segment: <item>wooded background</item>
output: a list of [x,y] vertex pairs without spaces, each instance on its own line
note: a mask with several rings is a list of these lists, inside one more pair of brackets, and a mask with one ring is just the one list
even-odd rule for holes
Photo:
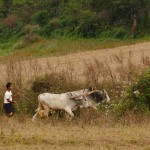
[[67,37],[100,38],[111,38],[115,39],[136,38],[140,36],[146,35],[150,33],[150,0],[29,0],[0,0],[0,40],[1,42],[9,39],[13,37],[19,38],[25,35],[30,33],[34,33],[44,37],[53,37],[51,38],[60,37]]

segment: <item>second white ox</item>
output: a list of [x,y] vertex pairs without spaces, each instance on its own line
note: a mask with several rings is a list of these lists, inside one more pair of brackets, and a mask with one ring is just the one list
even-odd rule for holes
[[40,112],[40,111],[44,109],[44,116],[48,117],[48,116],[50,109],[55,110],[62,110],[66,112],[72,117],[74,116],[73,112],[71,112],[75,110],[79,107],[91,107],[95,109],[96,109],[96,106],[100,104],[100,103],[106,101],[104,102],[109,102],[110,100],[110,99],[106,91],[105,90],[99,91],[101,90],[94,90],[92,91],[88,89],[84,89],[86,90],[82,90],[70,92],[60,94],[44,93],[39,95],[38,98],[39,105],[37,109],[36,108],[36,112],[34,115],[32,119],[32,121],[34,121],[36,117]]

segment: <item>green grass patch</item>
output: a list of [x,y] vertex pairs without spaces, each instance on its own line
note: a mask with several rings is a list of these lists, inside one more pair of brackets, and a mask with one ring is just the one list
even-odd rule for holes
[[13,56],[19,54],[20,56],[29,57],[38,57],[57,56],[64,55],[74,53],[86,51],[89,51],[103,49],[114,48],[120,46],[126,45],[130,45],[142,42],[150,41],[150,36],[147,36],[137,39],[116,40],[112,39],[67,39],[42,39],[39,41],[16,48],[15,45],[21,41],[16,38],[10,40],[6,43],[1,43],[0,46],[0,55],[1,59],[2,59],[9,55]]

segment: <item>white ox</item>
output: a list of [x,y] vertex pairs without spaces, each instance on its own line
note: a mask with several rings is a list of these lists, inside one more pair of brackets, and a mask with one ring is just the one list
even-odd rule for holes
[[44,109],[44,116],[48,117],[48,116],[50,109],[55,110],[62,110],[66,112],[72,117],[74,116],[73,112],[71,112],[75,110],[79,107],[91,107],[95,109],[96,109],[96,106],[100,104],[100,103],[105,101],[108,102],[110,101],[110,99],[106,91],[104,90],[100,91],[98,90],[94,90],[84,89],[86,90],[82,90],[70,92],[60,94],[44,93],[39,95],[38,98],[39,105],[37,109],[36,108],[36,112],[34,115],[32,119],[32,121],[34,121],[36,117],[40,112],[40,111]]

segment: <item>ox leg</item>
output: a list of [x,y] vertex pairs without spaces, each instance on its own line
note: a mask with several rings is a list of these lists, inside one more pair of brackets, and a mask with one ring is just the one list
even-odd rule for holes
[[48,118],[49,111],[49,107],[45,105],[43,105],[45,111],[44,112],[44,116]]
[[59,118],[59,117],[63,117],[61,114],[61,110],[56,111],[56,114],[57,112],[56,117],[57,121]]
[[64,110],[72,117],[70,118],[74,117],[74,115],[72,111],[72,110],[67,108],[67,109]]
[[36,112],[32,118],[32,122],[36,121],[35,120],[35,119],[41,110],[42,110],[41,107],[38,107],[36,111]]

